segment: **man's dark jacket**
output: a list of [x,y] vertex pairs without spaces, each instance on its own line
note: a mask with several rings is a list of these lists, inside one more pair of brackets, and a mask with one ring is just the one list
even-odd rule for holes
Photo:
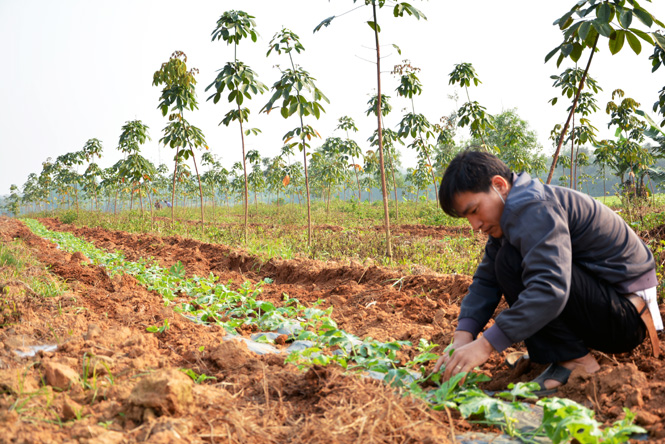
[[571,280],[571,266],[573,262],[594,276],[609,283],[622,295],[656,286],[657,280],[653,255],[631,228],[613,210],[586,195],[570,189],[542,184],[525,173],[513,176],[512,187],[507,197],[500,223],[503,233],[500,239],[490,237],[486,245],[484,257],[475,274],[471,286],[461,305],[458,329],[471,332],[475,337],[486,325],[500,301],[501,293],[496,280],[494,258],[503,241],[508,242],[522,254],[522,278],[525,288],[513,305],[499,314],[494,324],[483,335],[498,352],[531,336],[559,315],[567,303]]

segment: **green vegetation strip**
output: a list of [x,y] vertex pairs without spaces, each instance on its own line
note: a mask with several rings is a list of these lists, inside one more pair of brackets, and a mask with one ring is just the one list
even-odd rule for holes
[[[308,347],[300,351],[291,352],[285,360],[303,369],[315,365],[327,365],[335,363],[352,372],[375,372],[382,375],[384,381],[424,400],[435,410],[458,409],[464,418],[483,417],[483,423],[499,426],[509,435],[528,440],[546,437],[555,442],[569,442],[574,439],[587,443],[615,443],[627,441],[632,434],[646,432],[633,424],[634,414],[625,408],[625,418],[604,429],[594,418],[594,412],[570,400],[554,398],[541,399],[536,403],[543,408],[543,423],[533,430],[526,431],[517,427],[516,412],[530,410],[519,398],[536,399],[532,393],[535,383],[509,384],[510,391],[500,393],[494,398],[478,388],[478,382],[490,380],[487,376],[475,373],[459,374],[447,381],[441,381],[439,373],[427,375],[425,364],[438,356],[429,351],[436,345],[421,339],[417,347],[418,355],[402,367],[396,353],[404,347],[413,346],[409,341],[378,342],[369,337],[363,340],[340,329],[331,317],[332,307],[324,311],[315,307],[305,307],[296,299],[284,295],[284,303],[280,308],[269,302],[256,299],[261,293],[262,286],[273,282],[267,279],[256,285],[246,282],[235,291],[218,282],[217,276],[187,278],[183,265],[179,262],[167,270],[151,260],[127,261],[122,254],[105,252],[69,233],[52,232],[33,219],[23,221],[34,233],[57,244],[63,251],[84,253],[93,264],[105,267],[111,276],[124,273],[132,275],[143,285],[163,296],[165,305],[175,304],[174,310],[199,323],[222,325],[230,334],[237,334],[237,328],[247,325],[256,325],[261,331],[273,331],[281,328],[291,332],[291,338],[307,342]],[[163,325],[149,327],[147,331],[162,332],[170,327],[166,318]],[[421,385],[428,380],[434,381],[438,388],[426,391]],[[179,301],[187,295],[187,302]]]

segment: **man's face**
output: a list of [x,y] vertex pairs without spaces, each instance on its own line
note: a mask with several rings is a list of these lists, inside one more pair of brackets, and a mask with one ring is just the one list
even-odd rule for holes
[[454,207],[456,212],[461,216],[467,218],[474,231],[481,231],[496,238],[502,237],[503,233],[500,224],[500,222],[504,207],[504,203],[494,189],[490,188],[489,192],[461,192],[455,195]]

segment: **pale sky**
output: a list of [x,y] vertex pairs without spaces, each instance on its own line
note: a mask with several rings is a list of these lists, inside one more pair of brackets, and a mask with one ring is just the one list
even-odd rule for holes
[[[329,16],[341,14],[363,4],[345,0],[234,0],[212,1],[132,0],[94,1],[0,0],[0,42],[4,61],[0,77],[0,195],[8,193],[11,183],[22,187],[30,173],[39,174],[44,160],[81,149],[89,138],[99,138],[104,146],[104,157],[97,163],[106,168],[122,157],[116,148],[123,123],[138,118],[150,127],[151,141],[143,146],[142,154],[156,163],[160,161],[172,167],[173,150],[158,145],[167,121],[157,108],[161,89],[152,85],[152,76],[176,49],[186,52],[189,67],[199,68],[197,88],[199,109],[184,116],[203,131],[212,153],[220,156],[227,169],[242,158],[238,125],[217,126],[230,107],[225,97],[215,106],[204,91],[225,63],[233,58],[233,48],[220,41],[211,42],[211,34],[222,12],[237,8],[255,16],[260,37],[257,44],[245,39],[238,47],[238,58],[253,68],[268,87],[281,77],[276,64],[286,65],[289,60],[274,53],[265,57],[271,37],[284,26],[299,34],[306,51],[295,55],[296,62],[317,79],[317,85],[331,101],[321,119],[305,118],[324,137],[344,135],[334,131],[340,116],[352,116],[361,131],[352,136],[365,150],[369,148],[367,139],[375,128],[375,118],[365,116],[369,95],[375,93],[374,34],[365,22],[371,19],[371,9],[366,6],[333,20],[331,26],[313,34],[314,27]],[[575,1],[489,0],[415,0],[411,3],[427,15],[426,22],[412,17],[394,18],[389,7],[380,11],[383,93],[392,96],[393,112],[385,120],[394,129],[409,102],[396,96],[397,79],[389,71],[405,58],[422,70],[419,74],[425,92],[415,100],[416,112],[423,112],[433,124],[463,104],[464,92],[448,84],[448,76],[458,62],[472,62],[483,84],[470,90],[471,99],[479,101],[492,115],[514,107],[538,134],[540,142],[548,151],[552,145],[547,139],[554,124],[564,122],[569,103],[561,100],[554,108],[547,101],[560,94],[550,77],[573,65],[567,60],[557,69],[554,59],[545,64],[543,57],[563,39],[553,21],[572,7]],[[660,89],[665,85],[665,67],[652,74],[648,57],[653,50],[645,44],[641,55],[635,56],[627,45],[617,56],[611,56],[605,39],[593,62],[590,74],[605,90],[598,98],[601,109],[591,120],[608,137],[605,107],[613,90],[620,87],[649,113]],[[298,125],[296,116],[286,120],[277,113],[257,114],[270,97],[267,93],[247,103],[252,112],[248,125],[264,132],[247,140],[247,149],[258,149],[264,157],[278,155],[283,135]],[[644,2],[644,6],[660,20],[665,20],[665,1]],[[415,153],[401,147],[404,167],[415,165]],[[461,100],[456,104],[447,97],[457,90]],[[401,57],[392,46],[393,42],[402,49]],[[588,51],[579,62],[584,68]]]

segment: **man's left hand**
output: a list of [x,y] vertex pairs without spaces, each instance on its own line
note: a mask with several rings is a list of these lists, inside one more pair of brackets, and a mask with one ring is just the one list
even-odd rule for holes
[[443,380],[448,380],[456,374],[464,372],[470,372],[476,367],[485,363],[489,358],[494,348],[483,336],[455,350],[451,356],[447,359],[445,371],[443,375]]

